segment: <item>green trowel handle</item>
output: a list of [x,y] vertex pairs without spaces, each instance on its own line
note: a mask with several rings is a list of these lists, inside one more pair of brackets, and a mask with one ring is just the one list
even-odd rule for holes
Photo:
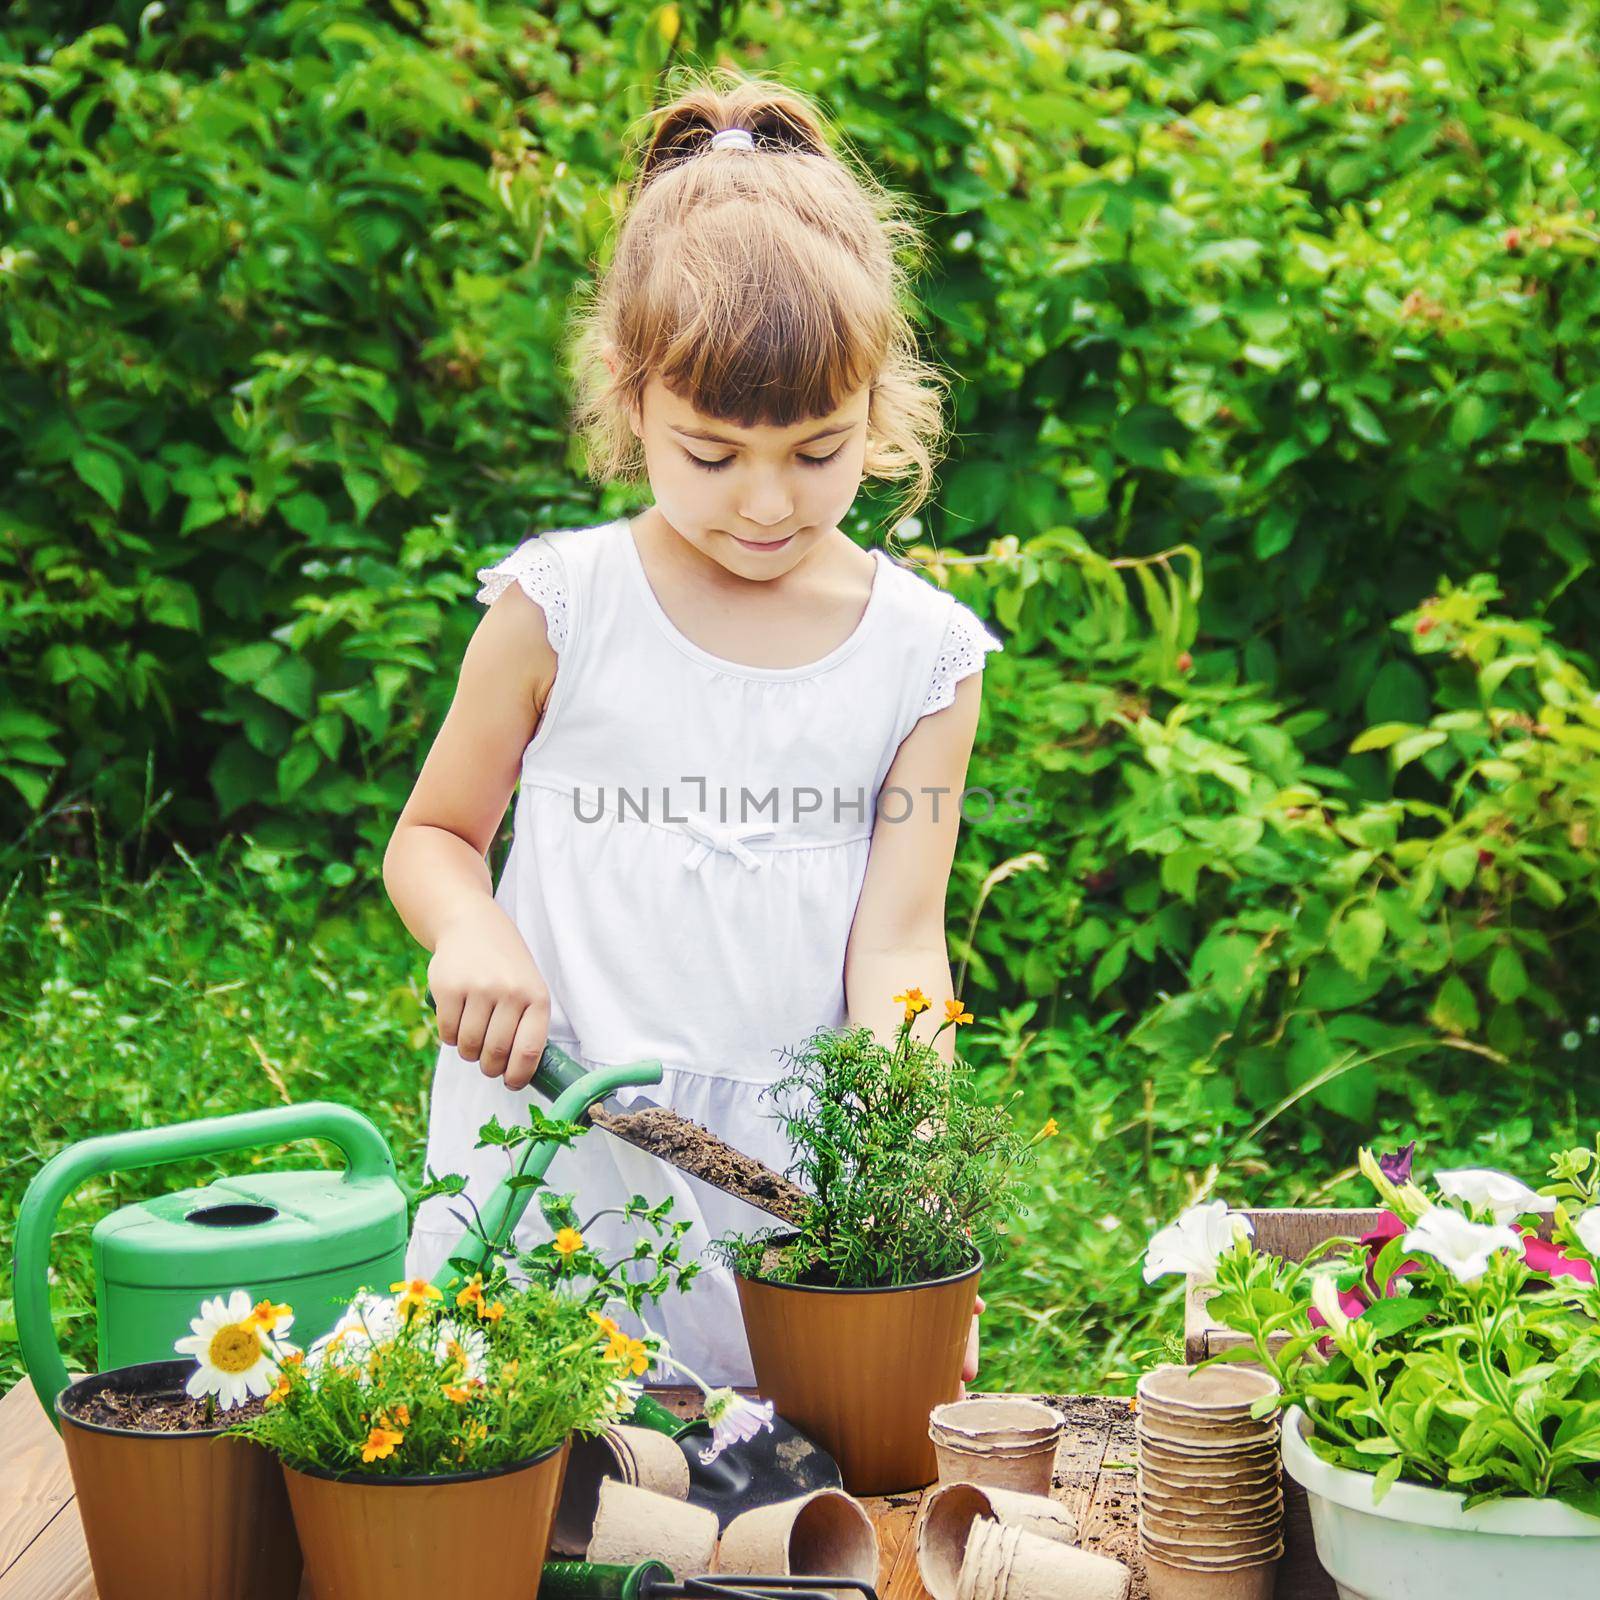
[[633,1412],[627,1419],[628,1424],[653,1430],[675,1438],[699,1425],[699,1419],[684,1419],[646,1394],[642,1394],[637,1401]]
[[[547,1115],[556,1121],[579,1121],[590,1106],[604,1099],[619,1087],[659,1084],[664,1073],[660,1061],[646,1060],[588,1070],[557,1046],[547,1043],[530,1086],[542,1095],[555,1097]],[[496,1248],[511,1237],[538,1185],[525,1180],[543,1178],[560,1145],[549,1139],[531,1141],[523,1150],[516,1168],[500,1181],[479,1209],[479,1230]],[[450,1256],[470,1256],[481,1265],[488,1259],[490,1248],[468,1231],[447,1256],[432,1282],[444,1291],[458,1278],[458,1269],[451,1264]]]
[[655,1586],[673,1583],[672,1570],[659,1561],[648,1560],[634,1565],[593,1563],[582,1561],[553,1561],[544,1563],[538,1589],[539,1600],[648,1600]]
[[323,1138],[336,1145],[347,1159],[347,1179],[397,1178],[393,1156],[377,1127],[361,1113],[337,1103],[316,1101],[92,1138],[63,1149],[45,1163],[26,1188],[18,1214],[13,1269],[14,1308],[21,1354],[46,1414],[59,1430],[54,1410],[55,1395],[72,1381],[57,1346],[50,1317],[48,1275],[50,1245],[59,1206],[74,1189],[91,1176],[308,1137]]

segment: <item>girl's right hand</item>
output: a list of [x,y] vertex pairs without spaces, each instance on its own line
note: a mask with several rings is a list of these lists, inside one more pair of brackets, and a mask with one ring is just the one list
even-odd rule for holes
[[547,1040],[550,1009],[549,991],[520,932],[496,902],[489,902],[444,925],[427,970],[427,980],[435,1005],[441,1042],[454,1046],[463,1059],[478,1062],[485,1077],[503,1076],[507,1089],[520,1090],[534,1077]]

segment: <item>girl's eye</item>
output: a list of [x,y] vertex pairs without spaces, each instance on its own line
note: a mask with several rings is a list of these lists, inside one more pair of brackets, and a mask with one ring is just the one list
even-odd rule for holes
[[[730,457],[714,461],[708,461],[695,455],[691,452],[685,450],[686,457],[696,466],[709,471],[718,471],[728,466],[734,458]],[[809,465],[820,467],[834,460],[844,449],[842,445],[825,457],[810,457],[802,455],[799,459]]]

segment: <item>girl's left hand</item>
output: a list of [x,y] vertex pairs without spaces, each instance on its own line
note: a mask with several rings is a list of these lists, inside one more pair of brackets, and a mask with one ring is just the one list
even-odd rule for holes
[[962,1372],[963,1386],[976,1378],[978,1369],[979,1319],[986,1307],[982,1296],[976,1296],[973,1317]]

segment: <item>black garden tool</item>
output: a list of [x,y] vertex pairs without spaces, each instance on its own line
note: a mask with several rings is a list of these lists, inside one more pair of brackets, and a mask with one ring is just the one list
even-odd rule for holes
[[859,1594],[865,1600],[877,1600],[876,1588],[862,1580],[821,1574],[787,1576],[722,1574],[687,1577],[679,1581],[663,1563],[649,1561],[633,1565],[574,1562],[546,1562],[539,1587],[540,1600],[829,1600],[846,1593]]

